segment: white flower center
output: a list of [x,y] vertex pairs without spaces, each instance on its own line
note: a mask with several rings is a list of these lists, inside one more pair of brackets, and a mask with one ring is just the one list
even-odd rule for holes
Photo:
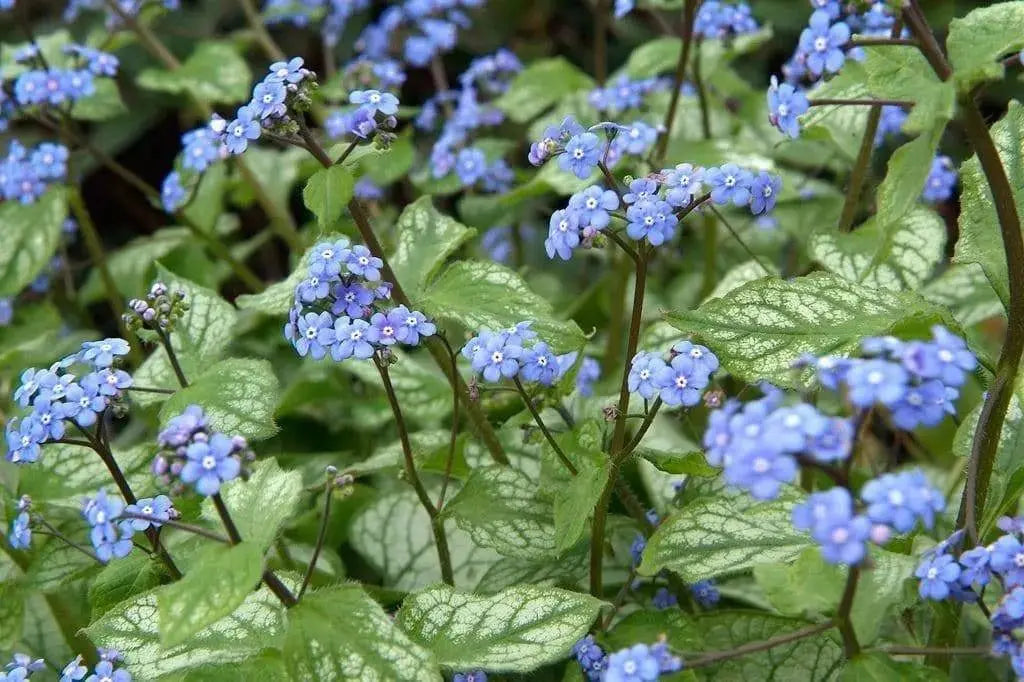
[[762,457],[757,457],[754,461],[753,468],[756,473],[762,474],[766,472],[770,469],[770,462],[766,458]]
[[639,377],[643,380],[645,381],[649,379],[650,375],[650,371],[646,369],[644,369],[639,372]]
[[911,405],[916,406],[920,406],[923,402],[923,397],[919,393],[915,392],[910,392],[907,396],[906,401]]
[[828,40],[824,37],[817,37],[814,42],[814,49],[819,52],[826,50],[828,46]]
[[359,264],[364,266],[369,264],[369,259],[364,256],[360,256],[358,260]]
[[867,376],[867,380],[869,384],[877,385],[883,382],[884,378],[884,374],[879,371],[871,371]]
[[767,198],[771,196],[772,196],[774,190],[773,189],[770,185],[765,185],[763,188],[762,192],[764,197]]
[[582,149],[578,148],[573,151],[573,157],[578,160],[581,160],[584,156],[584,152]]
[[592,210],[596,208],[597,206],[597,200],[592,197],[591,197],[587,199],[586,204],[587,208]]
[[355,330],[350,333],[350,339],[353,341],[358,341],[360,340],[362,336],[362,332],[359,330]]
[[385,336],[392,336],[394,333],[394,329],[391,325],[387,325],[383,327],[382,332]]
[[788,105],[784,104],[779,104],[777,108],[777,112],[780,117],[784,117],[788,116],[789,111],[788,109]]
[[933,580],[937,577],[938,573],[938,569],[934,567],[928,568],[927,575],[928,580]]
[[499,351],[492,352],[492,363],[497,364],[502,363],[504,358],[503,353]]
[[107,518],[106,513],[102,511],[98,511],[95,517],[96,524],[101,524],[106,523]]
[[313,327],[308,327],[306,333],[306,337],[310,340],[315,339],[318,333],[317,329]]
[[324,249],[321,254],[321,257],[325,260],[331,260],[334,255],[333,249]]
[[842,544],[846,542],[849,538],[849,533],[847,529],[839,527],[833,530],[831,537],[833,543],[838,544]]
[[413,327],[417,326],[418,322],[417,318],[411,316],[406,318],[405,324],[408,326]]
[[213,456],[209,455],[202,458],[202,467],[207,470],[212,470],[216,465],[216,460]]
[[938,356],[941,361],[945,363],[951,362],[954,358],[953,353],[947,349],[943,349],[938,352]]
[[244,132],[244,126],[240,125],[236,125],[233,129],[233,135],[237,137],[243,136]]
[[675,386],[681,389],[686,388],[688,384],[688,379],[684,376],[677,376],[675,380]]
[[148,515],[152,515],[153,513],[153,508],[149,505],[147,505],[142,508],[142,513]]
[[546,367],[548,363],[547,357],[541,356],[537,358],[537,364],[542,367]]
[[369,97],[369,101],[374,104],[380,103],[381,99],[381,95],[378,93],[371,93]]
[[903,505],[905,499],[903,493],[898,490],[891,490],[888,494],[888,502],[894,506],[899,506]]

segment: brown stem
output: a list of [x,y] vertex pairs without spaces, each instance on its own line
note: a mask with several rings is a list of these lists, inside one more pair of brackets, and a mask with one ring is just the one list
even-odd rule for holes
[[840,632],[843,642],[845,658],[851,659],[860,653],[860,646],[850,618],[850,613],[852,608],[860,573],[859,566],[850,566],[848,575],[843,594],[835,616],[835,625]]
[[596,0],[594,7],[594,33],[593,40],[594,74],[598,85],[603,86],[607,78],[607,55],[608,25],[611,12],[610,0]]
[[251,0],[238,0],[240,6],[246,18],[248,24],[265,54],[274,61],[286,61],[287,57],[268,32],[264,23],[256,7]]
[[703,79],[701,71],[701,41],[697,40],[697,50],[694,56],[693,71],[693,77],[698,96],[701,118],[702,133],[705,140],[711,139],[711,133],[708,98],[707,91]]
[[513,380],[518,392],[537,425],[563,465],[569,472],[573,476],[577,475],[578,471],[559,445],[544,422],[541,416],[534,405],[532,400],[521,383],[517,375]]
[[156,331],[164,348],[177,379],[181,388],[186,388],[189,384],[177,357],[176,353],[173,348],[170,338],[166,331],[158,328]]
[[798,630],[765,640],[744,644],[729,650],[707,653],[700,656],[686,661],[686,669],[705,667],[725,661],[766,650],[816,635],[826,631],[834,627],[831,621],[807,627]]
[[438,509],[432,503],[415,467],[415,462],[404,418],[388,372],[387,361],[375,354],[373,360],[381,377],[388,401],[391,407],[403,452],[406,478],[413,487],[420,502],[430,518],[443,581],[449,585],[454,585],[452,564],[443,522],[438,513]]
[[120,514],[118,518],[125,519],[133,519],[150,521],[168,527],[180,530],[226,544],[231,544],[230,539],[200,526],[181,522],[171,519],[163,519],[150,515],[139,513],[125,511]]
[[301,585],[296,597],[297,602],[301,600],[311,581],[320,554],[325,543],[331,508],[333,484],[337,474],[332,468],[328,473],[324,491],[325,499],[321,522],[314,550],[310,559]]
[[652,424],[654,419],[663,403],[659,396],[654,402],[651,407],[634,437],[626,447],[623,453],[624,457],[629,455],[637,448]]
[[687,64],[693,41],[693,31],[694,21],[698,4],[697,0],[686,0],[683,8],[682,41],[679,59],[673,76],[671,98],[664,122],[658,139],[657,150],[655,157],[659,163],[663,163],[676,115]]
[[451,373],[450,386],[453,398],[452,409],[452,422],[450,433],[449,446],[445,464],[441,487],[436,508],[440,511],[443,507],[447,490],[450,482],[459,428],[459,391],[458,384],[453,378],[458,375],[457,364],[457,358],[454,350],[445,336],[440,336],[450,359]]
[[883,37],[867,37],[855,36],[850,40],[849,45],[854,46],[914,46],[918,46],[918,42],[913,39],[905,39],[897,37],[881,38]]

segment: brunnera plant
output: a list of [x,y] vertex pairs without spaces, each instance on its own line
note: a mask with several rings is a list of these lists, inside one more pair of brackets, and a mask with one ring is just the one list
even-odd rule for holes
[[1019,212],[1024,180],[1024,110],[1012,95],[1024,48],[1024,2],[979,3],[973,10],[914,0],[771,2],[672,0],[522,3],[505,0],[0,1],[0,200],[0,378],[6,455],[0,469],[0,680],[560,680],[619,682],[699,679],[1024,679],[1024,520],[1016,516],[1024,487],[1019,366],[1024,343],[1024,249]]

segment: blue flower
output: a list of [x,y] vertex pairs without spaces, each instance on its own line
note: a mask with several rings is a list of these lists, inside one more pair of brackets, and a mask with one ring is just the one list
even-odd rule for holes
[[792,453],[799,453],[806,449],[808,441],[820,437],[825,431],[828,426],[827,418],[811,405],[804,403],[800,403],[791,407],[783,407],[773,412],[764,423],[764,438],[772,442],[781,450]]
[[809,110],[809,102],[804,92],[787,83],[779,84],[776,77],[772,75],[770,87],[767,92],[767,97],[769,112],[769,122],[781,132],[791,138],[798,138],[800,134],[800,125],[797,118]]
[[0,682],[23,682],[28,679],[28,672],[26,668],[19,666],[6,671],[0,671]]
[[437,331],[436,325],[428,320],[424,314],[418,311],[410,311],[405,305],[400,305],[393,309],[392,313],[396,315],[400,323],[396,336],[399,341],[407,345],[417,345],[422,337],[433,336]]
[[312,275],[301,282],[296,289],[296,298],[303,302],[310,303],[327,298],[330,292],[330,278],[322,278],[316,275]]
[[187,461],[181,471],[180,477],[183,482],[193,484],[198,493],[205,496],[210,496],[219,492],[221,484],[237,477],[241,469],[241,464],[238,458],[234,456],[235,446],[231,438],[221,433],[214,433],[207,442],[197,441],[190,444],[186,450]]
[[667,367],[663,359],[654,353],[638,352],[631,361],[631,366],[627,379],[628,390],[632,393],[636,393],[646,400],[650,400],[657,396],[661,389],[655,379],[661,371]]
[[297,83],[303,80],[307,72],[303,67],[304,61],[301,57],[296,57],[286,62],[282,61],[272,63],[269,68],[269,74],[265,80],[292,83]]
[[508,342],[504,336],[498,335],[491,335],[484,342],[480,349],[475,353],[471,363],[474,370],[481,373],[487,382],[496,382],[504,378],[511,378],[517,375],[519,368],[519,359],[524,352],[520,345]]
[[521,367],[520,372],[525,380],[537,382],[546,386],[552,385],[556,380],[558,373],[558,362],[546,343],[540,342],[532,347],[524,350],[520,359]]
[[13,297],[8,296],[0,297],[0,327],[9,325],[13,319],[14,312],[13,303]]
[[277,118],[284,116],[287,111],[285,103],[287,96],[287,91],[282,81],[267,80],[256,84],[253,91],[252,100],[249,106],[254,109],[260,119]]
[[260,123],[253,108],[247,105],[239,108],[235,119],[229,123],[225,131],[226,135],[225,144],[230,153],[236,155],[241,154],[247,149],[249,141],[259,139],[261,135]]
[[834,417],[826,419],[824,431],[809,438],[806,444],[806,452],[818,462],[832,462],[844,460],[848,457],[851,451],[854,437],[854,429],[852,423],[847,419]]
[[882,108],[874,143],[876,147],[881,145],[887,137],[901,133],[903,123],[906,121],[908,114],[902,107],[891,105],[885,105]]
[[42,430],[44,440],[58,440],[64,437],[65,431],[64,419],[68,416],[65,404],[61,402],[55,403],[43,398],[39,398],[34,402],[31,418]]
[[80,360],[91,364],[98,370],[112,366],[115,357],[127,355],[131,350],[128,342],[120,338],[108,338],[101,341],[92,341],[83,343],[79,356]]
[[607,667],[608,657],[604,651],[594,640],[593,635],[587,635],[573,645],[572,652],[579,663],[583,672],[590,682],[598,682],[603,672]]
[[380,270],[383,266],[382,260],[372,255],[368,248],[362,245],[357,245],[352,248],[350,253],[346,262],[346,267],[349,273],[363,277],[368,281],[375,282],[380,280]]
[[82,513],[91,527],[90,538],[98,559],[105,564],[113,558],[120,558],[128,555],[132,548],[132,527],[126,523],[115,525],[114,520],[118,518],[124,509],[124,504],[120,499],[108,497],[104,489],[97,491],[96,497],[84,500]]
[[614,653],[609,656],[608,667],[602,679],[606,682],[650,682],[658,679],[661,671],[659,661],[651,652],[650,647],[643,644],[636,644],[631,647]]
[[702,372],[709,376],[719,368],[719,362],[717,356],[705,346],[694,344],[688,340],[683,340],[673,345],[672,352],[675,354],[688,356],[693,361],[696,371]]
[[759,441],[742,447],[732,454],[732,460],[726,462],[724,473],[725,479],[729,484],[748,491],[755,498],[761,500],[775,499],[778,495],[782,484],[794,482],[797,472],[797,464],[792,456],[781,453],[771,444]]
[[719,167],[708,168],[705,173],[705,179],[711,189],[711,200],[716,204],[722,205],[730,202],[736,206],[745,206],[750,202],[753,177],[750,171],[739,168],[736,164],[729,163]]
[[599,162],[601,157],[601,147],[600,138],[593,133],[585,132],[572,136],[565,145],[565,151],[559,160],[560,168],[564,171],[571,172],[581,179],[588,178]]
[[667,189],[665,199],[670,205],[680,208],[689,206],[697,195],[701,192],[705,175],[705,169],[686,163],[676,165],[673,169],[663,169],[664,183]]
[[139,519],[128,519],[134,531],[144,531],[151,527],[158,528],[162,525],[160,521],[166,521],[171,518],[172,504],[170,498],[165,495],[159,495],[154,498],[146,498],[140,499],[134,504],[127,505],[124,512],[142,514],[153,518],[155,520]]
[[961,568],[950,554],[937,554],[926,557],[919,565],[915,571],[915,576],[921,579],[919,586],[919,593],[922,598],[940,601],[950,597],[951,587],[958,582],[961,574]]
[[202,173],[221,157],[221,152],[225,149],[221,136],[214,133],[208,125],[186,133],[182,137],[183,150],[181,154],[182,166],[186,169]]
[[652,599],[652,606],[656,609],[663,610],[669,608],[678,604],[678,600],[675,595],[670,592],[667,588],[662,587],[657,590]]
[[1009,534],[1000,537],[992,546],[989,560],[989,564],[993,572],[999,575],[1007,588],[1024,585],[1024,547],[1018,538]]
[[911,470],[903,472],[884,475],[868,482],[861,490],[861,497],[868,506],[867,515],[873,522],[891,525],[897,532],[909,532],[919,518],[929,529],[933,525],[935,512],[941,512],[945,504],[940,493],[931,486],[920,470]]
[[782,181],[779,176],[773,175],[761,170],[754,178],[751,187],[751,194],[750,205],[751,211],[754,215],[770,212],[775,206],[782,187]]
[[349,98],[349,102],[358,105],[372,113],[379,112],[387,116],[396,114],[398,110],[399,101],[392,93],[383,93],[377,90],[357,90],[350,93]]
[[626,153],[633,155],[640,155],[646,152],[655,142],[657,138],[657,130],[653,127],[642,121],[636,121],[629,126],[623,134],[616,138],[616,141]]
[[205,430],[208,426],[208,421],[201,406],[192,404],[186,407],[182,413],[170,419],[158,436],[157,441],[160,446],[172,449],[186,445],[197,432]]
[[903,398],[907,389],[908,375],[901,365],[879,359],[871,359],[853,363],[845,375],[849,400],[859,408],[869,408],[876,402],[886,406],[893,406]]
[[922,199],[927,202],[932,203],[948,200],[952,195],[956,185],[958,176],[956,169],[951,159],[947,156],[937,155],[932,162],[931,168],[922,193]]
[[684,666],[682,660],[678,657],[672,654],[668,647],[667,643],[664,638],[650,646],[651,655],[658,661],[659,669],[660,673],[673,673],[682,670]]
[[901,400],[891,407],[892,416],[894,425],[901,429],[911,430],[921,425],[932,427],[941,422],[945,415],[946,393],[946,387],[938,380],[930,380],[916,386],[909,386]]
[[992,547],[978,546],[962,553],[958,559],[961,566],[960,585],[966,588],[970,588],[974,586],[982,587],[988,584],[991,578],[991,570],[990,561],[992,553]]
[[173,171],[165,177],[161,187],[161,204],[165,211],[169,213],[175,213],[184,204],[186,196],[186,191],[181,182],[180,174],[176,171]]
[[484,153],[481,149],[474,147],[468,147],[459,151],[456,158],[455,169],[458,176],[464,185],[470,186],[482,179],[487,169],[487,162]]
[[837,73],[845,61],[845,55],[842,48],[848,43],[850,36],[849,26],[843,22],[832,23],[828,12],[819,10],[813,13],[807,26],[802,32],[799,39],[800,48],[806,55],[806,64],[810,72],[817,77],[825,73]]
[[309,273],[324,280],[339,277],[342,266],[349,256],[349,240],[342,238],[332,242],[320,242],[312,248],[309,257]]
[[548,257],[552,259],[556,256],[564,260],[570,260],[573,250],[580,244],[580,232],[577,214],[561,208],[553,213],[549,222],[549,233],[544,243]]
[[6,438],[8,450],[6,457],[9,461],[16,464],[25,463],[31,463],[37,461],[40,453],[40,446],[46,435],[40,424],[30,416],[20,420],[16,418],[11,419],[6,425]]
[[696,602],[704,608],[711,608],[719,602],[720,598],[720,593],[714,581],[710,579],[706,579],[693,583],[690,587],[691,593]]
[[[629,191],[623,196],[623,200],[626,204],[630,204],[654,198],[657,194],[658,188],[658,183],[650,178],[644,177],[633,180],[629,185]],[[618,203],[616,200],[616,206],[611,208],[617,208]]]
[[590,227],[600,231],[610,223],[609,211],[618,208],[619,202],[617,194],[611,190],[604,190],[598,186],[592,186],[572,196],[569,201],[569,210],[574,212],[581,227]]
[[614,13],[615,18],[621,18],[633,10],[635,6],[635,0],[615,0]]
[[815,527],[813,535],[821,545],[822,557],[829,563],[836,564],[857,565],[863,560],[866,554],[866,544],[870,535],[871,525],[869,519],[861,515],[846,517],[834,515],[828,516]]
[[30,517],[28,513],[23,511],[17,515],[12,522],[8,539],[10,545],[13,549],[26,550],[30,547],[32,534],[30,524]]
[[63,668],[59,682],[78,682],[84,678],[88,673],[88,668],[82,664],[84,658],[80,655],[78,655]]
[[977,365],[977,360],[973,353],[969,350],[964,340],[950,332],[942,326],[936,325],[931,329],[937,350],[937,357],[942,366],[937,375],[946,386],[960,386],[964,383],[967,373],[973,372]]
[[85,682],[131,682],[132,678],[129,672],[123,669],[115,669],[111,661],[100,661],[94,669],[94,673],[87,678]]
[[378,331],[365,320],[340,317],[334,322],[336,342],[331,349],[331,356],[336,361],[342,361],[351,357],[362,359],[369,359],[375,351],[373,344],[378,341]]
[[322,312],[318,314],[314,312],[308,312],[298,318],[296,339],[294,345],[299,355],[304,358],[308,353],[316,360],[324,358],[336,341],[334,326],[335,319],[327,312]]
[[401,311],[394,310],[387,312],[378,312],[373,315],[370,320],[370,326],[376,329],[377,342],[382,345],[387,346],[394,345],[398,340],[398,335],[400,331],[404,329],[405,318]]
[[660,368],[654,378],[654,382],[660,388],[659,396],[666,406],[693,406],[699,403],[702,391],[708,384],[708,375],[701,371],[689,355],[677,355],[667,366]]

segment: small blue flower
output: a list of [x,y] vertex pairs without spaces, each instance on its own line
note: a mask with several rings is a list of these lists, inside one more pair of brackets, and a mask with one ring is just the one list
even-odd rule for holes
[[675,595],[670,592],[667,588],[662,587],[657,590],[652,599],[652,606],[656,609],[662,610],[670,608],[678,604],[678,600]]
[[593,133],[585,132],[571,137],[565,145],[565,151],[559,160],[560,168],[564,171],[571,172],[581,179],[585,179],[589,177],[601,159],[601,145],[600,138]]
[[664,183],[667,189],[665,200],[673,207],[681,208],[689,206],[702,189],[705,175],[705,169],[686,163],[676,165],[673,169],[663,169]]
[[181,471],[180,477],[183,482],[193,484],[198,493],[205,496],[210,496],[219,492],[221,484],[237,477],[241,470],[241,464],[238,458],[234,456],[235,446],[231,438],[221,433],[215,433],[205,442],[199,441],[191,443],[186,450],[187,459]]
[[615,18],[621,18],[633,10],[635,6],[635,0],[615,0],[614,13]]
[[619,207],[618,195],[613,190],[604,190],[598,186],[592,186],[579,193],[572,195],[569,202],[569,210],[574,212],[581,227],[591,227],[597,230],[605,228],[610,222],[609,212]]
[[720,167],[708,168],[705,173],[705,179],[711,189],[711,200],[716,204],[721,205],[731,203],[736,206],[744,206],[751,202],[751,187],[753,180],[753,176],[750,171],[739,168],[736,164],[729,163]]
[[951,586],[957,583],[961,574],[961,568],[950,554],[936,554],[925,558],[915,571],[915,576],[921,579],[919,586],[919,593],[922,598],[940,601],[949,597],[951,592]]
[[87,678],[85,682],[131,682],[132,678],[129,672],[123,668],[115,669],[112,661],[100,661],[94,669],[94,673]]
[[161,187],[161,204],[165,211],[169,213],[175,213],[185,204],[186,191],[181,182],[181,176],[177,171],[173,171],[165,177]]
[[380,280],[380,270],[383,266],[382,260],[372,255],[368,248],[362,245],[357,245],[352,248],[350,253],[346,262],[346,267],[349,273],[362,277],[371,282],[375,282]]
[[717,356],[706,347],[698,344],[694,344],[688,340],[683,340],[673,345],[672,352],[679,355],[687,355],[693,361],[696,371],[702,372],[708,376],[714,373],[719,367],[719,362]]
[[908,117],[907,113],[902,107],[890,105],[885,105],[882,108],[874,143],[876,147],[880,146],[888,137],[899,134],[902,130],[902,126]]
[[853,424],[847,419],[833,417],[826,419],[824,431],[808,439],[806,446],[806,452],[817,461],[829,463],[844,460],[848,457],[852,449],[854,434]]
[[751,187],[751,195],[750,206],[751,212],[755,215],[770,212],[775,206],[782,187],[782,181],[779,176],[773,175],[761,170],[754,178]]
[[919,469],[902,472],[887,474],[872,480],[865,484],[861,491],[861,497],[868,506],[867,515],[874,522],[892,526],[897,531],[903,533],[911,530],[918,519],[929,529],[933,524],[935,512],[941,512],[945,504],[940,493],[932,487]]
[[667,366],[660,368],[654,378],[655,383],[659,388],[659,396],[666,406],[672,407],[679,406],[691,407],[699,403],[703,389],[708,386],[708,376],[700,370],[689,355],[677,355]]
[[485,155],[481,149],[474,147],[468,147],[459,151],[456,158],[455,167],[456,173],[463,184],[467,186],[471,186],[475,184],[483,178],[487,169],[487,163]]
[[630,552],[634,566],[638,566],[642,560],[642,555],[646,547],[646,538],[638,532],[631,543]]
[[946,413],[946,387],[938,380],[930,380],[916,386],[908,386],[902,399],[891,407],[892,416],[894,425],[901,429],[911,430],[921,425],[928,426],[935,426],[942,421]]
[[379,112],[387,116],[396,114],[398,110],[399,101],[392,93],[383,93],[377,90],[357,90],[350,93],[349,98],[349,102],[358,105],[372,113]]
[[90,538],[98,559],[105,564],[113,558],[120,558],[128,555],[132,548],[132,527],[126,523],[115,525],[114,520],[118,518],[124,509],[124,504],[120,499],[108,497],[104,489],[100,489],[94,498],[86,499],[83,504],[82,513],[91,527]]
[[421,337],[433,336],[437,331],[436,325],[428,320],[424,314],[418,311],[410,311],[405,305],[399,305],[391,311],[401,323],[395,337],[402,343],[413,346],[419,344]]
[[474,370],[481,373],[487,382],[496,382],[504,378],[513,378],[519,371],[519,359],[523,353],[522,346],[509,342],[504,336],[496,335],[491,335],[484,342],[480,349],[475,353],[471,363]]
[[78,682],[83,679],[88,673],[88,668],[82,664],[84,659],[81,655],[77,655],[74,659],[67,664],[62,671],[59,682]]
[[120,338],[108,338],[101,341],[92,341],[83,343],[79,356],[81,361],[92,364],[97,369],[109,368],[113,363],[115,357],[127,355],[131,350],[128,342]]
[[304,79],[307,72],[303,67],[304,61],[301,57],[296,57],[286,62],[282,61],[272,63],[269,68],[269,73],[267,80],[292,83],[297,83]]
[[452,682],[487,682],[487,674],[481,670],[464,673],[455,673],[452,679]]
[[252,95],[252,100],[249,106],[254,109],[260,119],[279,118],[285,115],[287,111],[285,103],[287,96],[287,89],[282,81],[266,80],[255,85]]
[[733,455],[732,461],[727,462],[724,472],[725,480],[731,485],[748,491],[755,499],[768,500],[778,497],[782,484],[793,482],[796,477],[798,468],[795,460],[792,456],[779,452],[773,445],[762,442],[738,449]]
[[931,168],[922,193],[922,199],[927,202],[934,203],[947,200],[951,198],[957,182],[958,177],[956,169],[951,159],[947,156],[937,155],[932,162]]
[[650,682],[658,679],[661,671],[658,659],[652,654],[649,646],[642,644],[636,644],[631,647],[611,654],[608,661],[608,667],[602,679],[605,682]]
[[520,372],[525,380],[537,382],[546,386],[552,385],[556,380],[558,373],[558,361],[546,343],[540,342],[532,347],[524,350],[520,360],[521,368]]
[[166,448],[173,449],[183,446],[190,442],[195,434],[206,429],[209,425],[207,419],[201,406],[192,404],[186,407],[182,413],[170,419],[158,436],[157,441],[159,445]]
[[800,49],[806,54],[806,64],[810,72],[817,77],[825,73],[837,73],[845,62],[844,47],[850,40],[850,27],[845,23],[840,21],[833,24],[828,12],[819,10],[812,14],[808,27],[804,29],[799,38]]
[[261,130],[258,118],[253,108],[247,105],[239,108],[236,114],[236,118],[227,125],[225,143],[228,150],[231,154],[237,155],[241,154],[247,149],[249,141],[253,141],[259,139],[261,135]]
[[335,345],[331,348],[331,356],[336,361],[342,361],[351,357],[362,359],[369,359],[375,351],[373,344],[378,341],[378,331],[365,320],[346,317],[336,319],[334,324],[336,341]]
[[151,527],[158,528],[162,525],[160,521],[166,521],[171,518],[172,504],[170,498],[165,495],[159,495],[154,498],[146,498],[140,499],[134,504],[130,504],[125,507],[125,512],[142,514],[150,517],[154,520],[142,519],[128,519],[134,531],[144,531]]
[[544,243],[548,257],[553,259],[556,255],[563,260],[570,260],[573,251],[580,243],[580,232],[577,214],[561,208],[553,213],[549,222],[549,233]]
[[849,400],[858,407],[868,408],[877,403],[887,406],[893,406],[903,398],[907,389],[908,375],[901,365],[878,359],[871,359],[853,363],[845,375]]
[[1024,547],[1018,538],[1009,534],[1000,537],[992,547],[989,562],[992,571],[1000,576],[1007,588],[1024,585]]
[[583,672],[590,682],[598,682],[603,672],[607,667],[608,657],[604,651],[594,640],[593,635],[587,635],[573,645],[572,652],[579,663]]
[[400,311],[394,310],[388,312],[378,312],[373,315],[370,320],[370,325],[376,330],[377,342],[382,345],[387,346],[394,345],[398,340],[398,335],[400,331],[404,329],[404,317]]
[[644,177],[633,180],[630,184],[628,192],[623,196],[623,200],[626,204],[630,204],[654,198],[657,194],[658,188],[658,183],[650,178]]
[[10,545],[13,549],[26,550],[30,548],[32,534],[30,524],[30,517],[28,513],[23,511],[17,515],[12,522],[8,539]]
[[667,367],[663,359],[654,353],[638,352],[631,361],[631,367],[627,379],[628,390],[632,393],[636,393],[646,400],[650,400],[657,396],[661,389],[655,379],[661,371]]
[[769,121],[781,132],[791,138],[798,138],[800,134],[800,125],[797,118],[809,110],[809,103],[804,92],[787,83],[779,84],[776,77],[772,75],[770,87],[767,92],[767,96],[769,111]]
[[961,566],[960,584],[965,588],[970,588],[974,586],[983,587],[991,581],[991,570],[990,561],[993,549],[989,547],[979,546],[962,553],[958,559]]
[[63,420],[67,417],[67,410],[63,402],[54,403],[44,398],[38,398],[33,404],[33,410],[31,418],[42,430],[44,440],[58,440],[64,437],[65,431],[65,425]]
[[324,358],[336,341],[334,326],[335,319],[327,312],[322,312],[318,314],[314,312],[309,312],[299,317],[297,325],[297,333],[294,345],[299,355],[303,358],[308,354],[317,360]]
[[312,248],[309,257],[309,273],[324,280],[334,278],[339,276],[343,265],[350,255],[349,242],[345,237],[332,242],[320,242]]
[[621,146],[624,152],[633,155],[642,155],[654,144],[657,138],[657,129],[642,121],[637,121],[628,126],[623,134],[616,138],[616,143]]
[[714,581],[710,579],[706,579],[693,583],[690,587],[691,593],[696,602],[704,608],[712,608],[720,601],[720,593]]

